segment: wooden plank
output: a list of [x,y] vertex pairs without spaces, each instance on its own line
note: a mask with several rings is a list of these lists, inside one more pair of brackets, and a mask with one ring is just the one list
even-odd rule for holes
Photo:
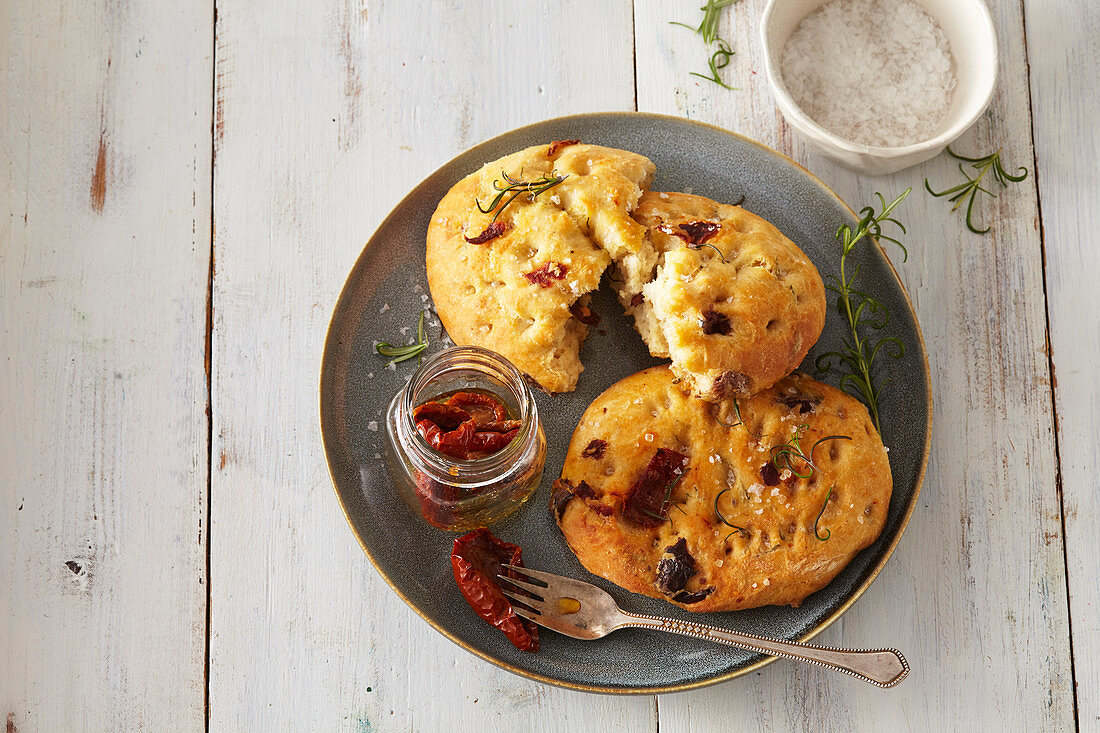
[[1057,4],[1044,0],[1029,0],[1025,6],[1034,136],[1046,264],[1046,287],[1063,499],[1066,551],[1078,719],[1082,730],[1100,728],[1100,562],[1096,547],[1100,516],[1096,506],[1096,477],[1100,469],[1100,448],[1095,437],[1100,431],[1100,394],[1095,386],[1091,368],[1100,363],[1100,333],[1093,322],[1089,306],[1095,302],[1096,283],[1100,281],[1100,258],[1097,253],[1100,218],[1096,211],[1096,194],[1100,189],[1100,174],[1093,163],[1100,148],[1100,100],[1096,94],[1100,68],[1097,38],[1100,31],[1100,8],[1095,3]]
[[204,717],[207,435],[204,351],[209,257],[212,4],[197,3],[83,3],[19,0],[0,5],[0,97],[6,102],[0,125],[0,340],[0,421],[6,433],[0,444],[0,716],[9,731],[202,729]]
[[[938,186],[958,175],[946,156],[889,177],[860,177],[827,162],[792,135],[778,113],[765,80],[757,29],[765,0],[743,0],[726,11],[720,33],[737,50],[727,77],[739,91],[726,91],[686,74],[706,69],[706,54],[698,37],[666,21],[698,22],[692,2],[674,12],[658,0],[637,0],[636,15],[639,108],[713,122],[778,148],[815,172],[851,204],[861,206],[877,190],[890,195],[912,185],[914,192],[900,212],[909,227],[909,262],[894,258],[919,316],[929,354],[936,411],[931,458],[919,504],[903,540],[875,584],[819,641],[850,646],[897,645],[914,666],[909,680],[887,694],[843,676],[779,661],[749,678],[705,690],[660,698],[661,730],[710,729],[730,725],[729,695],[739,695],[736,729],[954,729],[963,721],[977,729],[1033,727],[1063,731],[1073,725],[1068,619],[1046,344],[1042,262],[1034,176],[996,200],[981,203],[983,215],[994,227],[987,237],[970,234],[945,202],[921,191],[925,175]],[[958,142],[958,150],[975,154],[1003,146],[1006,163],[1030,165],[1032,154],[1023,25],[1019,3],[992,3],[1000,46],[1000,85],[989,112]],[[1052,137],[1070,155],[1083,149]],[[1095,528],[1094,514],[1078,526]],[[1077,130],[1067,118],[1063,130]],[[1092,433],[1078,429],[1082,442]]]
[[494,2],[463,9],[450,3],[252,2],[225,0],[218,3],[216,97],[214,348],[214,435],[210,714],[211,729],[288,730],[545,730],[654,729],[656,721],[653,697],[614,702],[517,678],[461,650],[431,629],[390,590],[363,555],[343,517],[327,477],[317,423],[317,377],[326,324],[346,274],[361,247],[392,206],[429,172],[474,142],[527,122],[573,112],[633,107],[630,6],[574,1],[557,4]]

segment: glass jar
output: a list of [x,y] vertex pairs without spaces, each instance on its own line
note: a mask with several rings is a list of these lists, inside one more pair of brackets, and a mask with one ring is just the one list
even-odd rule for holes
[[[500,354],[479,347],[459,346],[444,350],[425,361],[402,390],[395,395],[387,408],[386,419],[389,467],[399,491],[413,510],[434,526],[451,530],[466,530],[487,525],[505,518],[516,510],[533,494],[541,479],[546,457],[546,442],[533,395],[520,371]],[[459,391],[490,393],[502,401],[511,417],[522,421],[516,437],[499,451],[483,457],[466,460],[446,455],[431,447],[414,426],[413,412],[419,405]]]

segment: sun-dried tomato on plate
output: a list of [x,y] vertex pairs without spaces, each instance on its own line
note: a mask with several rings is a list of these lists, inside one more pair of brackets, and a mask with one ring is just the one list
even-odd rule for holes
[[520,578],[515,572],[502,567],[506,564],[523,567],[522,552],[520,547],[497,538],[484,528],[478,528],[456,539],[453,544],[451,559],[454,576],[460,591],[473,610],[485,621],[502,631],[517,648],[524,651],[537,652],[539,648],[538,626],[516,614],[508,598],[503,593],[496,576],[501,575]]

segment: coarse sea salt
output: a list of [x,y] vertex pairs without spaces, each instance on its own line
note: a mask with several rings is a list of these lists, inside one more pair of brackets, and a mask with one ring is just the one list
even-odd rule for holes
[[955,64],[947,37],[933,19],[913,0],[833,0],[801,20],[784,47],[780,66],[783,82],[798,106],[819,125],[850,141],[872,146],[895,147],[922,142],[936,135],[950,105],[956,85]]

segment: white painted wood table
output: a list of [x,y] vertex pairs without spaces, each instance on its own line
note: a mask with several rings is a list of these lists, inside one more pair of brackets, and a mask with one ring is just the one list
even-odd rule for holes
[[[737,91],[727,91],[688,75],[706,66],[700,39],[668,20],[697,21],[699,1],[361,2],[354,0],[220,0],[216,2],[11,0],[0,4],[0,376],[0,714],[8,731],[131,730],[579,730],[1100,729],[1100,522],[1093,485],[1100,468],[1100,395],[1090,371],[1100,360],[1096,307],[1100,130],[1100,5],[1089,0],[990,0],[1000,41],[999,87],[990,109],[958,145],[971,153],[1002,147],[1006,161],[1032,170],[1026,181],[980,207],[991,234],[976,236],[921,184],[951,181],[955,165],[944,156],[887,178],[860,177],[826,162],[789,133],[764,82],[757,27],[764,0],[743,0],[724,13],[720,31],[738,53],[726,71]],[[914,672],[899,688],[881,691],[843,676],[783,661],[728,683],[675,695],[611,698],[560,689],[520,678],[480,660],[433,631],[389,589],[360,550],[333,495],[318,436],[317,377],[325,328],[339,289],[361,246],[395,203],[430,171],[481,139],[533,121],[575,112],[635,109],[712,122],[774,146],[808,167],[856,207],[874,192],[915,188],[903,209],[910,257],[898,268],[916,306],[929,352],[936,409],[932,453],[919,505],[898,548],[872,587],[819,641],[852,646],[895,644],[907,654]]]

